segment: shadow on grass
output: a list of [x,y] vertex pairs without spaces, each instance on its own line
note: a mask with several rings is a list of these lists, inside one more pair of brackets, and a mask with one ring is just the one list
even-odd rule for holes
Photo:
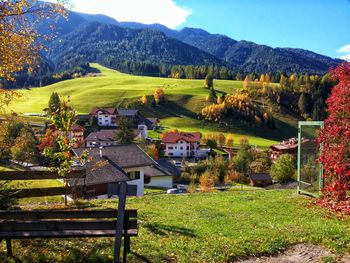
[[130,254],[134,255],[138,260],[137,262],[143,262],[149,263],[153,262],[151,261],[144,256],[141,255],[131,251]]
[[163,224],[153,223],[149,223],[142,226],[154,234],[155,234],[163,236],[168,236],[173,234],[174,233],[185,236],[190,237],[196,237],[196,236],[195,232],[191,229],[186,228],[182,227],[165,225]]

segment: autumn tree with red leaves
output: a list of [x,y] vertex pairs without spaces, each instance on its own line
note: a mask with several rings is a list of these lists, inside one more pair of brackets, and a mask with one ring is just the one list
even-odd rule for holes
[[324,170],[324,185],[322,202],[329,207],[342,212],[350,213],[350,63],[346,62],[331,71],[333,78],[339,82],[333,89],[331,95],[327,101],[329,115],[324,124],[324,129],[321,130],[318,139],[319,143],[322,144],[322,152],[320,157]]

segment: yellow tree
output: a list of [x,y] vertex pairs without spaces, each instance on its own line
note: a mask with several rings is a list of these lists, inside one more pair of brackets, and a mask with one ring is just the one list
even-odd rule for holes
[[148,103],[148,99],[146,95],[143,95],[140,99],[141,104],[143,105],[147,105]]
[[[13,80],[13,73],[21,71],[26,65],[32,70],[38,56],[38,53],[43,47],[42,41],[50,38],[51,34],[44,35],[40,35],[35,28],[37,23],[46,20],[54,21],[54,16],[65,14],[64,4],[65,0],[57,0],[56,4],[45,3],[34,0],[26,0],[10,1],[0,0],[0,80]],[[4,90],[4,87],[0,87],[0,110],[9,104],[12,97],[19,94]],[[49,28],[53,28],[52,24]]]
[[227,138],[226,139],[226,145],[229,147],[233,147],[234,141],[234,139],[232,134],[228,134]]
[[244,80],[243,84],[243,88],[246,89],[248,89],[250,85],[251,80],[250,79],[248,75],[247,75]]
[[163,89],[161,88],[157,88],[154,93],[154,98],[157,104],[164,102],[165,102],[166,98],[165,97],[165,93]]

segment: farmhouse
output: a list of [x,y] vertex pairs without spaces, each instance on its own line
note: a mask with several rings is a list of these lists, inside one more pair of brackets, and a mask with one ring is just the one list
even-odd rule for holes
[[270,157],[273,161],[277,160],[281,154],[291,154],[296,156],[298,151],[298,140],[295,138],[290,138],[292,139],[285,140],[278,144],[275,144],[269,147]]
[[90,118],[98,120],[97,121],[97,125],[100,126],[104,127],[108,127],[113,126],[111,127],[116,127],[117,125],[116,121],[118,112],[117,113],[117,109],[113,108],[93,108],[90,113]]
[[134,109],[126,109],[106,108],[96,107],[91,110],[91,111],[89,115],[90,117],[90,123],[92,123],[96,122],[98,126],[103,127],[117,127],[118,125],[118,120],[122,117],[128,118],[134,128],[137,128],[138,124],[140,124],[145,121],[143,120],[145,119],[138,110]]
[[68,136],[70,140],[73,140],[73,145],[75,148],[79,147],[83,147],[84,145],[84,134],[85,130],[82,126],[75,124],[73,125],[72,126]]
[[198,157],[198,149],[201,136],[200,132],[192,132],[194,133],[186,132],[167,132],[163,134],[162,142],[164,150],[164,155],[168,157]]
[[128,184],[137,186],[137,196],[141,196],[144,194],[145,174],[147,171],[148,176],[164,176],[169,177],[169,175],[159,167],[159,165],[138,146],[134,143],[129,145],[119,145],[106,147],[84,148],[78,148],[73,150],[74,154],[81,155],[86,150],[89,154],[90,160],[86,165],[87,174],[85,179],[73,179],[69,181],[71,185],[85,186],[90,196],[93,197],[105,198],[113,195],[112,190],[115,183],[126,174],[130,179]]

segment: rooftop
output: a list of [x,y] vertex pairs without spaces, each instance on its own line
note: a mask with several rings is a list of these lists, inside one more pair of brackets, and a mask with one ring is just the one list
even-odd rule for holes
[[199,142],[201,137],[201,133],[199,132],[167,132],[163,134],[162,142],[165,143],[175,143],[181,140],[183,140],[187,142]]
[[127,145],[122,145],[103,147],[102,149],[98,148],[78,148],[73,150],[77,155],[81,155],[85,149],[88,151],[90,157],[94,159],[100,159],[100,149],[102,152],[102,156],[112,162],[116,164],[123,169],[127,168],[149,166],[157,163],[149,156],[138,146],[135,144],[129,144]]

